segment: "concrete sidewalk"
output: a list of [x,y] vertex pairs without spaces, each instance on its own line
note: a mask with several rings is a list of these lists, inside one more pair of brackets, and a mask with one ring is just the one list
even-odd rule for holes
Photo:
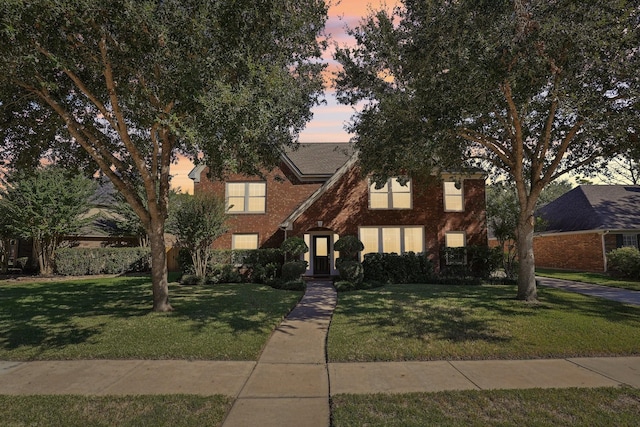
[[246,426],[298,426],[303,418],[305,426],[330,426],[329,396],[343,393],[367,394],[380,393],[429,392],[445,390],[632,386],[640,389],[640,357],[579,358],[561,359],[362,363],[326,363],[326,337],[336,300],[335,290],[329,282],[310,282],[302,300],[272,335],[257,362],[237,362],[162,360],[91,360],[24,362],[0,362],[0,395],[43,394],[127,395],[180,393],[204,395],[223,394],[234,398],[235,402],[224,423],[223,427]]

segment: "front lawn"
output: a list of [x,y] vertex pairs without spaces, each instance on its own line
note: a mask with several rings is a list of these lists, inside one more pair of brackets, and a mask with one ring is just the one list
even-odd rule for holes
[[530,304],[515,300],[516,290],[514,286],[391,285],[372,290],[340,294],[328,337],[328,357],[331,362],[424,360],[459,359],[512,359],[631,355],[640,354],[640,308],[549,288],[538,289],[540,304]]
[[217,426],[221,424],[232,403],[230,398],[222,396],[195,396],[189,395],[147,396],[9,396],[0,396],[0,418],[4,426],[50,426],[81,427],[90,426],[94,427],[127,426]]
[[640,390],[628,388],[607,388],[589,389],[576,388],[572,389],[544,389],[477,391],[456,391],[432,393],[419,393],[396,395],[338,395],[332,397],[332,426],[338,427],[359,426],[379,427],[471,426],[636,426],[640,417]]
[[537,275],[546,277],[595,284],[605,286],[614,287],[637,291],[640,291],[640,281],[636,281],[629,279],[625,279],[615,278],[603,273],[598,273],[580,272],[537,268],[536,273]]
[[151,313],[151,285],[149,277],[119,277],[57,282],[27,283],[0,283],[0,360],[88,359],[172,359],[255,360],[274,329],[299,300],[303,293],[276,290],[269,287],[251,284],[238,284],[207,286],[181,286],[173,282],[170,287],[170,299],[175,311],[171,313]]

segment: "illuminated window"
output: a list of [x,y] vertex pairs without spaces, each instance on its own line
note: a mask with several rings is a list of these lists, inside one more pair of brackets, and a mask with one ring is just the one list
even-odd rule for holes
[[226,202],[227,212],[232,213],[265,213],[266,209],[266,182],[244,182],[240,183],[226,183]]
[[377,189],[375,183],[371,182],[369,188],[369,205],[370,209],[411,209],[411,181],[406,182],[403,186],[396,178],[390,178],[382,188]]
[[396,253],[400,254],[408,252],[424,253],[424,231],[423,227],[418,227],[410,226],[408,227],[361,227],[359,230],[359,238],[362,242],[364,246],[362,256],[368,253]]
[[455,212],[459,212],[464,211],[464,204],[462,186],[461,184],[454,182],[444,182],[444,207],[445,211]]
[[465,232],[459,232],[447,232],[445,235],[445,256],[447,265],[461,265],[466,263],[466,255],[465,251],[466,243],[466,236]]
[[258,249],[258,234],[232,234],[232,250],[245,250]]

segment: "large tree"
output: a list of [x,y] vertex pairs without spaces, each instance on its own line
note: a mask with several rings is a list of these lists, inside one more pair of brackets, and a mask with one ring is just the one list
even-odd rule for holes
[[[166,311],[173,309],[169,303],[164,232],[170,184],[170,166],[179,152],[208,164],[212,174],[222,176],[226,171],[256,172],[261,166],[275,162],[281,147],[295,142],[322,90],[322,65],[319,60],[324,43],[319,36],[326,20],[326,4],[321,0],[152,0],[0,0],[0,141],[4,157],[13,162],[36,163],[43,155],[56,162],[98,166],[139,216],[147,232],[152,254],[153,310]],[[136,191],[140,182],[145,192]]]
[[337,77],[338,94],[343,103],[364,104],[351,126],[364,168],[380,179],[389,174],[426,172],[475,166],[491,167],[496,174],[505,175],[516,187],[519,210],[517,233],[519,265],[518,298],[529,301],[537,299],[533,249],[534,211],[541,192],[549,183],[570,172],[597,167],[629,141],[628,134],[636,134],[638,122],[639,16],[640,3],[636,0],[596,1],[555,0],[406,0],[393,13],[375,12],[350,32],[357,40],[357,47],[339,49],[335,57],[344,67]]

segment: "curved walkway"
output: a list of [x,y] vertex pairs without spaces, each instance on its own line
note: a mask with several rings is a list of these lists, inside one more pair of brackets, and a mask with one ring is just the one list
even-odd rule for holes
[[640,291],[636,291],[612,287],[609,287],[586,283],[552,278],[544,277],[536,277],[538,285],[557,288],[568,291],[602,298],[627,304],[640,305]]
[[222,394],[235,398],[235,403],[224,422],[223,427],[245,426],[278,427],[294,426],[325,427],[330,425],[329,396],[344,393],[384,393],[427,392],[445,390],[628,386],[640,388],[640,357],[579,358],[561,359],[360,363],[326,363],[326,337],[336,300],[336,293],[330,283],[317,281],[308,283],[307,292],[299,304],[273,333],[257,362],[234,362],[167,360],[91,360],[24,362],[0,362],[0,394],[76,394],[99,395],[162,394],[180,393],[206,395]]

